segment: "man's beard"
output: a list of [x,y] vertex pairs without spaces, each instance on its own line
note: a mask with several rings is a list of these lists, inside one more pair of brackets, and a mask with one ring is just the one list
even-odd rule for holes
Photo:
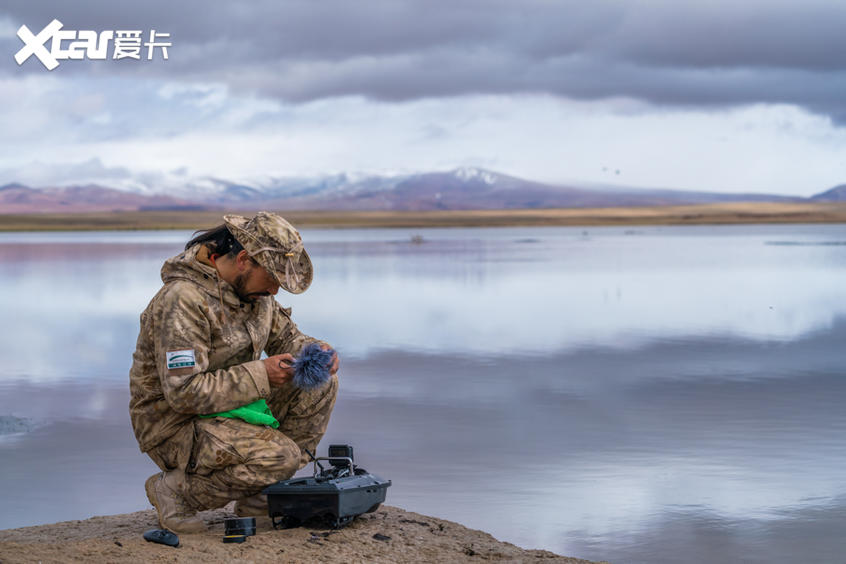
[[233,285],[234,291],[242,301],[253,303],[260,297],[269,296],[269,292],[264,292],[246,293],[245,289],[247,284],[247,274],[240,274],[236,276]]

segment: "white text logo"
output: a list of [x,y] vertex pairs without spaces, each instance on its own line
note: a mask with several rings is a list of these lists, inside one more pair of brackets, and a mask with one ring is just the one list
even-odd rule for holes
[[[155,50],[159,49],[164,60],[168,60],[168,48],[172,45],[169,41],[170,34],[149,30],[148,41],[143,42],[143,32],[139,30],[111,30],[98,32],[87,30],[62,30],[63,25],[59,20],[55,19],[36,35],[26,25],[22,25],[17,32],[18,37],[23,41],[24,45],[15,55],[16,62],[20,65],[33,55],[49,70],[53,70],[59,65],[59,61],[69,59],[80,60],[85,58],[93,60],[104,60],[108,58],[110,45],[112,44],[111,59],[141,59],[142,45],[146,48],[146,60],[152,60]],[[45,46],[50,40],[50,48]]]

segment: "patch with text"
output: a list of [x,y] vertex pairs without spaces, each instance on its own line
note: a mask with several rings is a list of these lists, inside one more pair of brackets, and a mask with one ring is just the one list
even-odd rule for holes
[[166,354],[167,368],[168,370],[172,369],[196,366],[195,357],[193,348],[186,350],[168,351]]

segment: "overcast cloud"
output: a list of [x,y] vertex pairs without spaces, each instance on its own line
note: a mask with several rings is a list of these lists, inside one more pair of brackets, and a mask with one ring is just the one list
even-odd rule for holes
[[[185,167],[194,175],[231,175],[245,179],[270,174],[321,174],[357,167],[364,172],[405,171],[471,164],[548,182],[617,182],[631,185],[733,191],[761,191],[809,195],[846,180],[846,57],[846,5],[833,2],[514,1],[271,1],[246,3],[170,2],[34,2],[11,0],[0,12],[0,122],[8,136],[0,144],[0,183],[36,162],[45,167],[100,161],[106,170],[122,167],[140,175],[142,167]],[[169,61],[65,61],[50,73],[33,57],[19,67],[11,56],[23,45],[14,34],[23,23],[36,33],[56,17],[69,29],[154,29],[172,34]],[[604,178],[603,168],[622,169],[620,178]],[[238,139],[240,150],[233,153],[231,139]],[[225,162],[205,156],[223,153]]]

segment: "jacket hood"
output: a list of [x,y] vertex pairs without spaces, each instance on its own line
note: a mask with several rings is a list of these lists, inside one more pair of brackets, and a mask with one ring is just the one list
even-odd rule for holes
[[179,254],[167,260],[161,268],[161,277],[164,283],[180,280],[189,281],[199,286],[211,296],[219,299],[229,305],[237,307],[242,302],[232,286],[227,282],[219,277],[216,269],[208,263],[208,249],[203,244],[198,244]]

